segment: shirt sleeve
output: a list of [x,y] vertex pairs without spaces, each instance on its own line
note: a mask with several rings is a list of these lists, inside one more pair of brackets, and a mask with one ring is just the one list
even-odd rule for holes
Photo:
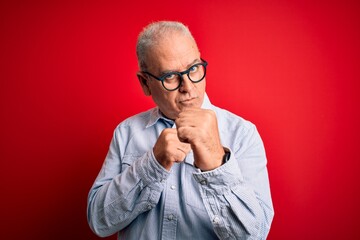
[[163,183],[167,178],[170,173],[155,160],[152,150],[147,152],[141,156],[134,159],[131,165],[123,164],[120,154],[119,142],[115,133],[108,152],[108,153],[101,170],[96,180],[89,193],[87,210],[88,221],[91,228],[98,236],[105,237],[114,234],[129,225],[138,215],[155,207],[159,200],[164,187]]
[[218,168],[214,170],[206,172],[199,171],[193,174],[198,183],[205,207],[207,211],[216,233],[220,239],[266,239],[273,217],[274,213],[271,199],[268,175],[266,167],[267,162],[262,141],[254,125],[243,138],[246,139],[237,145],[239,145],[237,149],[230,149],[231,153],[230,160]]

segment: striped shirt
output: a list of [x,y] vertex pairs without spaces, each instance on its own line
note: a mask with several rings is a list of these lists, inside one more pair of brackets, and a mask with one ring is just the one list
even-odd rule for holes
[[145,239],[162,239],[166,240],[177,239],[266,239],[274,214],[271,197],[267,169],[267,161],[262,141],[255,126],[242,118],[211,104],[206,94],[201,108],[212,110],[216,113],[222,145],[230,150],[230,157],[228,161],[218,168],[211,171],[202,172],[194,166],[194,159],[191,151],[182,163],[175,163],[169,172],[156,161],[152,149],[158,137],[163,129],[174,127],[174,122],[164,117],[157,107],[129,118],[119,124],[115,130],[104,164],[89,193],[88,200],[88,221],[91,228],[96,234],[103,237],[118,233],[118,239],[134,240]]

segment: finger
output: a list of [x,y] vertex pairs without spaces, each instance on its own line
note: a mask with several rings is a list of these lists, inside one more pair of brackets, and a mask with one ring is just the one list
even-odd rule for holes
[[178,142],[180,143],[177,149],[180,151],[181,151],[186,155],[190,152],[191,148],[191,145],[187,143]]
[[194,127],[198,125],[198,124],[202,122],[202,117],[205,112],[203,109],[188,109],[190,110],[185,110],[179,113],[178,118],[175,119],[176,126],[189,126]]
[[178,118],[175,120],[176,126],[177,131],[179,128],[180,127],[196,127],[197,125],[197,121],[196,116],[191,116],[193,117],[188,116],[190,117],[184,117]]
[[182,143],[191,143],[194,137],[194,134],[196,134],[196,131],[200,131],[202,129],[197,129],[194,127],[179,127],[177,133],[177,135],[179,139]]
[[164,135],[169,134],[177,134],[177,129],[175,128],[165,128],[162,132],[162,134],[166,134]]
[[158,140],[159,140],[166,144],[166,143],[175,142],[173,141],[178,142],[177,133],[177,129],[169,128],[165,128],[161,133]]
[[177,148],[177,149],[174,153],[174,161],[176,162],[180,162],[184,161],[185,157],[186,157],[187,153],[185,153],[183,149],[179,148]]

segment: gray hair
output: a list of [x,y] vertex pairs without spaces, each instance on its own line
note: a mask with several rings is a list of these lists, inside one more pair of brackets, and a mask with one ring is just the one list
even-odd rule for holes
[[159,22],[154,22],[145,27],[138,37],[136,48],[136,52],[138,60],[139,67],[142,71],[146,69],[146,64],[145,60],[147,51],[152,47],[159,43],[160,40],[167,34],[173,32],[177,32],[194,39],[190,31],[187,26],[180,22],[172,21],[157,21]]

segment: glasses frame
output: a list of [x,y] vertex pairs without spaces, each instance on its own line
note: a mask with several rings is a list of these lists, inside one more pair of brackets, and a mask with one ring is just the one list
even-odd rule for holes
[[[174,91],[180,88],[181,85],[184,79],[183,80],[183,75],[186,74],[191,82],[193,83],[197,83],[201,81],[205,78],[206,74],[206,68],[208,64],[208,62],[201,58],[200,58],[202,62],[193,64],[193,65],[186,70],[181,72],[178,72],[174,71],[166,73],[159,77],[156,76],[147,71],[143,71],[143,73],[148,75],[159,81],[161,81],[163,87],[168,91]],[[169,89],[165,86],[164,81],[167,76],[172,75],[170,74],[175,74],[179,76],[180,76],[180,80],[179,84],[176,88],[172,89]],[[190,78],[190,74],[191,68],[195,67],[193,66],[198,66],[200,65],[204,67],[204,75],[200,80],[194,81]]]

